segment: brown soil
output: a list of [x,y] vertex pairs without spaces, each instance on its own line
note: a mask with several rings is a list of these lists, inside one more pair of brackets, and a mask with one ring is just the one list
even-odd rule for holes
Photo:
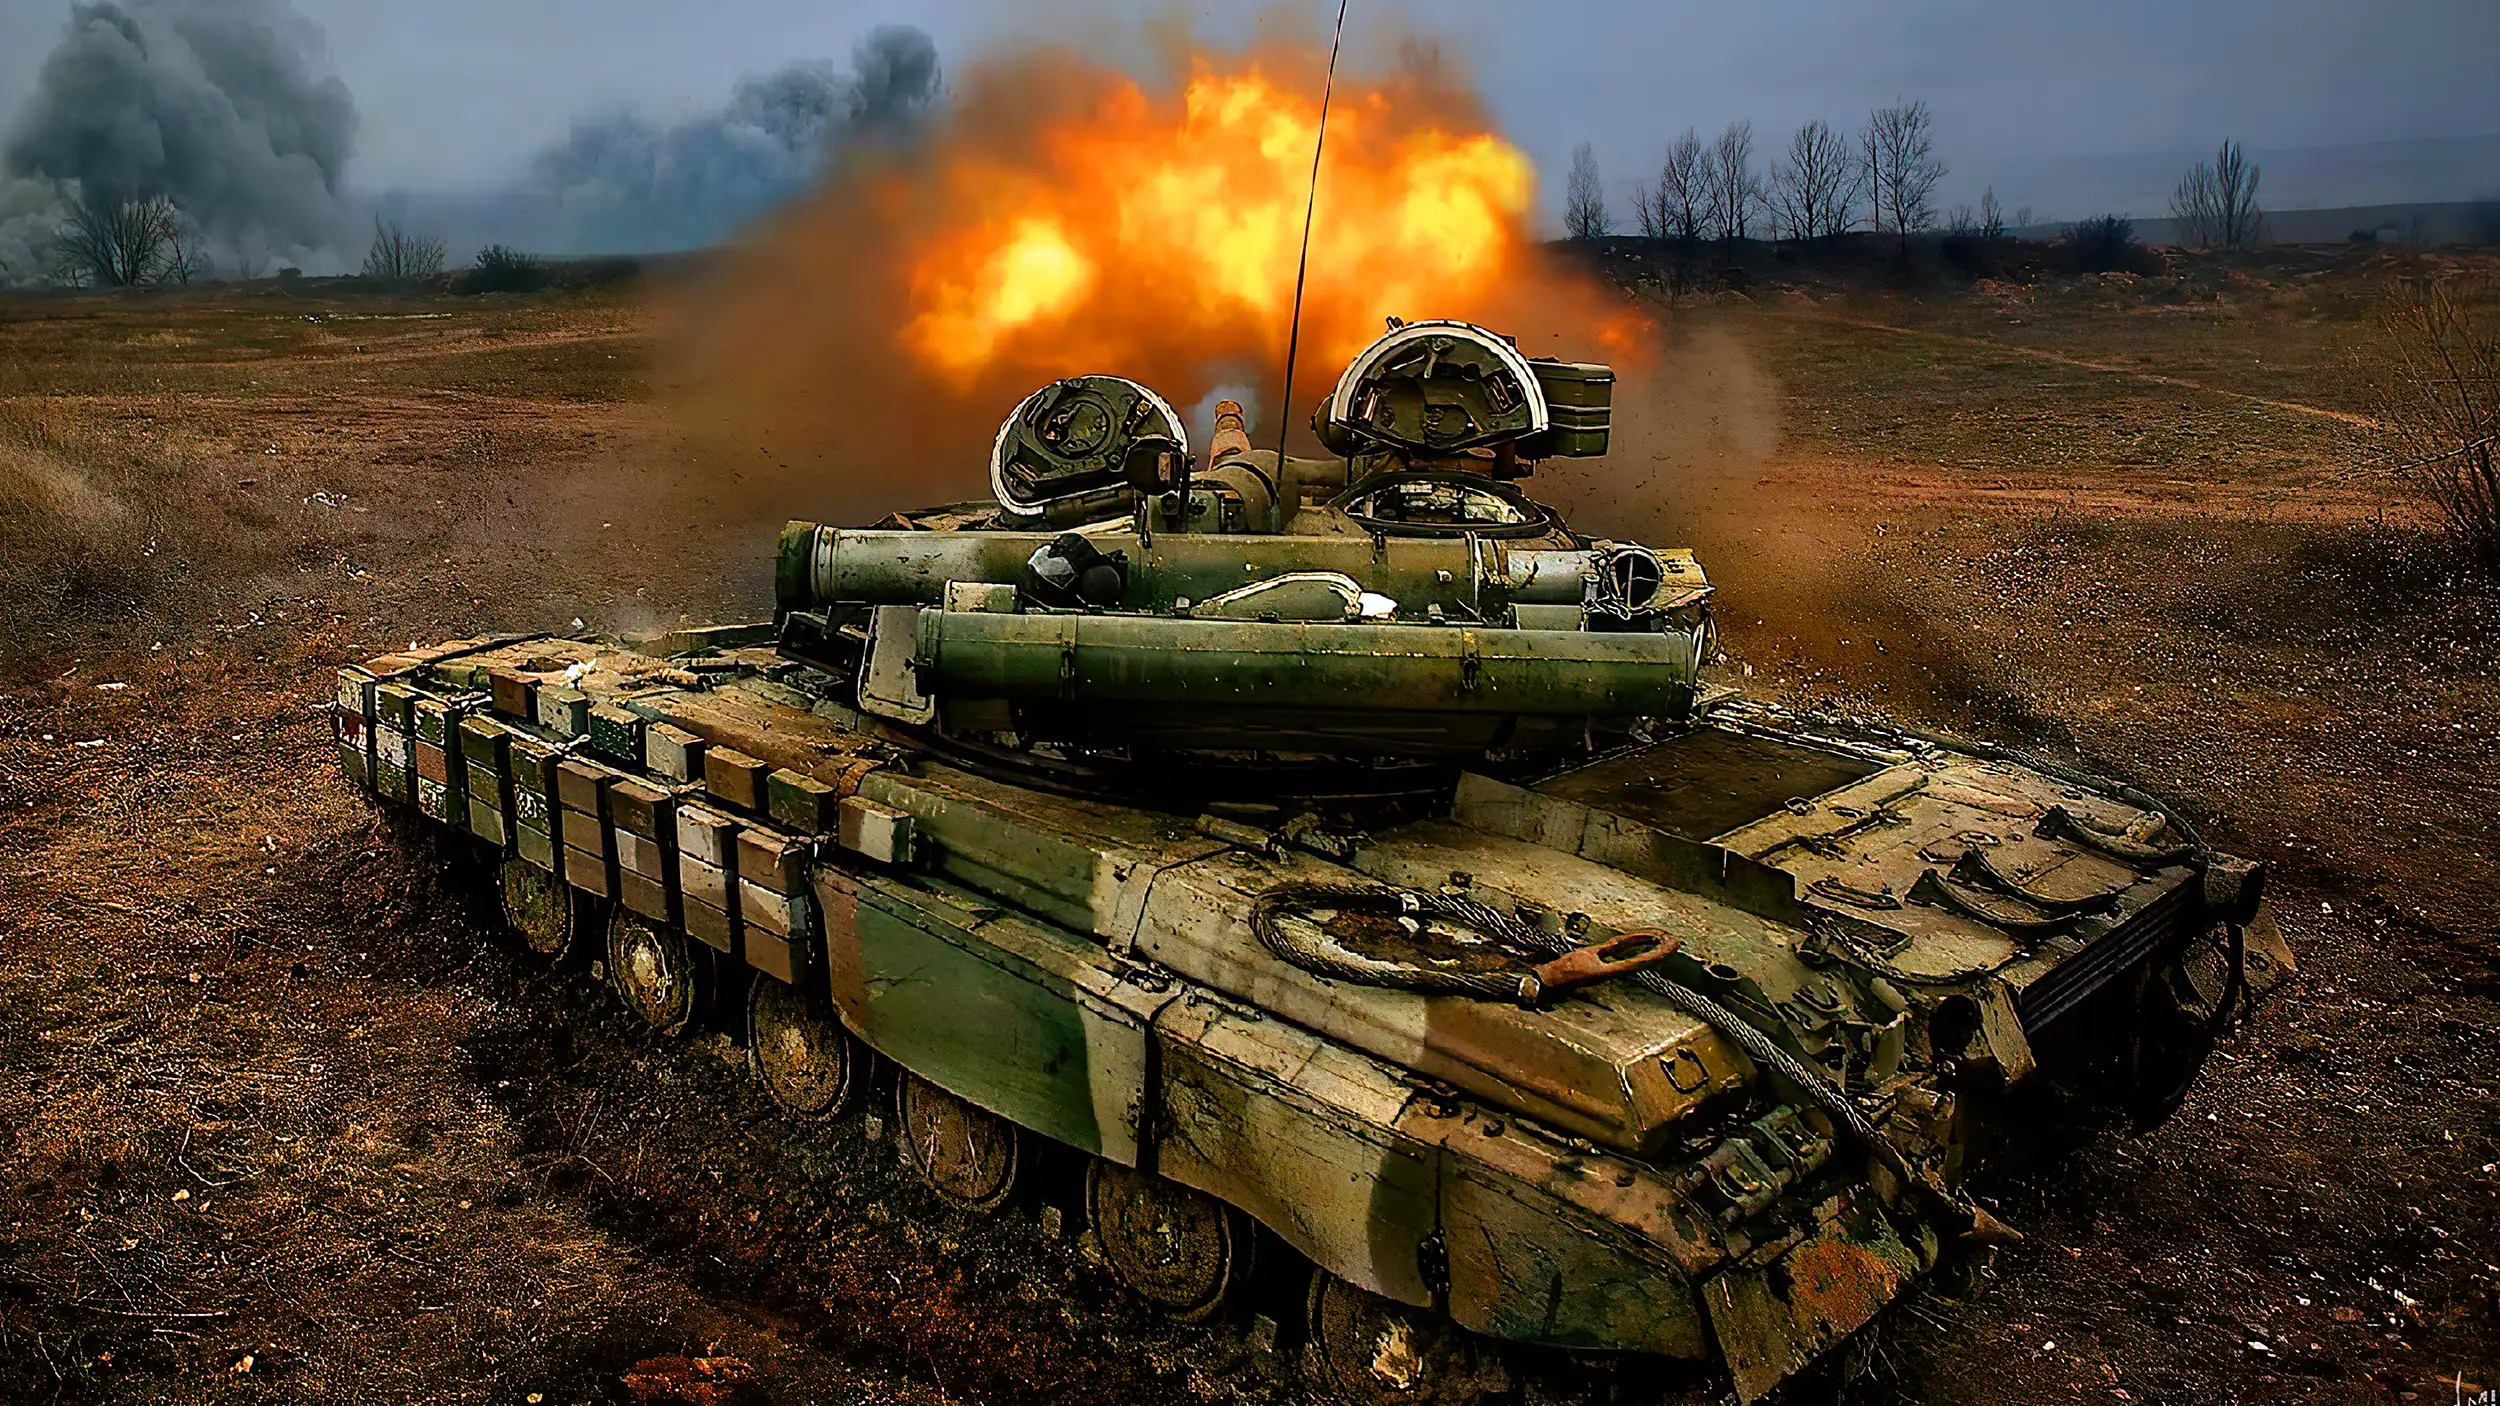
[[[130,1401],[891,1401],[1296,1401],[1303,1389],[1249,1328],[1176,1329],[1133,1308],[1032,1210],[970,1220],[935,1207],[853,1123],[795,1128],[756,1093],[724,1035],[667,1043],[625,1023],[580,973],[542,974],[509,955],[472,862],[380,819],[333,776],[322,714],[331,666],[415,639],[501,628],[624,629],[761,612],[779,504],[738,466],[698,458],[665,414],[657,317],[628,293],[458,303],[235,297],[0,304],[0,801],[0,1399]],[[2360,325],[2343,271],[2332,281],[2237,291],[2187,316],[2104,284],[1930,303],[1776,296],[1673,310],[1658,368],[1626,383],[1625,438],[1605,465],[1556,477],[1585,527],[1699,545],[1720,581],[1733,678],[1811,705],[1878,710],[2027,743],[2164,790],[2232,847],[2268,860],[2303,973],[2225,1049],[2176,1120],[2140,1139],[2112,1136],[1991,1191],[2028,1240],[1906,1303],[1795,1401],[2444,1401],[2500,1375],[2499,991],[2489,896],[2500,807],[2492,728],[2500,591],[2457,570],[2408,505],[2355,476]],[[1566,1370],[1530,1383],[1532,1398],[1654,1400],[1654,1384]]]

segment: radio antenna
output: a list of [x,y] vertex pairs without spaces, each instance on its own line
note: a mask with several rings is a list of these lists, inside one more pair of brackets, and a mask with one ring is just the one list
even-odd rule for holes
[[[1298,347],[1299,320],[1307,275],[1308,252],[1315,208],[1316,186],[1321,164],[1335,69],[1337,65],[1349,0],[1340,0],[1324,86],[1305,208],[1305,224],[1302,232],[1284,374],[1284,384],[1279,403],[1279,427],[1277,441],[1276,484],[1283,485],[1286,442],[1291,422],[1291,389]],[[1280,522],[1287,506],[1280,501],[1271,508]]]

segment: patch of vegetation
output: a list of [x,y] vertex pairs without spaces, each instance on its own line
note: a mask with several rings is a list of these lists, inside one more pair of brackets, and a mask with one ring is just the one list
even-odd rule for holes
[[2146,274],[2160,271],[2158,263],[2138,238],[2132,221],[2120,215],[2106,214],[2077,222],[2070,228],[2064,246],[2071,271],[2086,273],[2123,272]]
[[267,516],[222,495],[168,495],[165,486],[185,478],[180,466],[118,447],[108,453],[73,443],[29,415],[0,415],[0,598],[9,601],[13,628],[0,635],[0,678],[18,675],[46,660],[65,639],[92,647],[132,638],[177,636],[215,608],[215,585],[247,580],[276,563],[288,546]]
[[2488,572],[2500,573],[2500,282],[2476,278],[2445,278],[2398,286],[2381,314],[2385,356],[2379,384],[2379,423],[2388,458],[2433,501],[2457,545]]
[[551,282],[546,266],[536,257],[502,244],[492,244],[481,250],[472,268],[464,272],[456,282],[455,292],[475,294],[506,292],[513,293],[536,292]]

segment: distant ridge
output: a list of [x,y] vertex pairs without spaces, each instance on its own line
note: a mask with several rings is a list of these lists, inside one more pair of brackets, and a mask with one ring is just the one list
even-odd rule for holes
[[[2355,233],[2367,232],[2375,241],[2436,246],[2493,242],[2479,202],[2454,201],[2344,206],[2321,209],[2264,209],[2265,242],[2280,244],[2320,244],[2348,242]],[[2175,244],[2177,237],[2169,218],[2136,218],[2135,235],[2146,244]],[[2066,222],[2033,224],[2012,231],[2024,239],[2048,239],[2062,232]],[[2500,198],[2488,203],[2500,207]]]
[[[2272,213],[2352,211],[2390,207],[2459,206],[2500,195],[2500,134],[2252,151],[2249,156],[2261,168],[2260,203]],[[2210,149],[2041,157],[1989,163],[1985,171],[2005,209],[2033,208],[2047,227],[2104,213],[2127,215],[2143,226],[2167,218],[2170,192],[2193,163],[2212,156]],[[1976,197],[1957,184],[1944,206]],[[1983,174],[1979,163],[1969,163],[1972,180]],[[2315,242],[2304,233],[2291,242]],[[2341,238],[2352,226],[2327,237]]]

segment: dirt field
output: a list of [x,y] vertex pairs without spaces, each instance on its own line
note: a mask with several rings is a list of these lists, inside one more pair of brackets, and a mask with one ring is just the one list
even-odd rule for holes
[[[335,663],[450,633],[741,618],[767,608],[771,530],[809,504],[767,501],[671,417],[662,320],[633,291],[454,303],[258,291],[223,296],[0,302],[0,1102],[0,1400],[250,1401],[1291,1402],[1301,1392],[1259,1328],[1175,1329],[1129,1306],[1045,1215],[973,1220],[936,1210],[852,1124],[794,1129],[769,1109],[725,1036],[669,1045],[614,1017],[582,976],[539,976],[506,955],[470,861],[381,822],[333,776],[321,708]],[[2027,1236],[1959,1286],[1920,1293],[1796,1401],[2449,1402],[2500,1377],[2500,967],[2493,916],[2500,590],[2458,573],[2409,508],[2359,464],[2366,268],[2346,263],[1937,297],[1819,297],[1767,287],[1676,307],[1615,456],[1558,484],[1584,528],[1700,545],[1719,582],[1733,676],[1760,689],[2016,739],[2165,790],[2231,848],[2270,860],[2303,975],[2228,1046],[2177,1119],[2142,1139],[2112,1137],[1989,1193]],[[1593,1369],[1530,1382],[1529,1399],[1659,1400],[1661,1384]]]

